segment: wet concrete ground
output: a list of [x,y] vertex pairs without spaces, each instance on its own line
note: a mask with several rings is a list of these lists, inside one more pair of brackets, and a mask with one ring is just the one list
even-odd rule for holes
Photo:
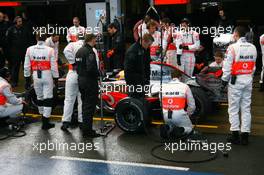
[[[56,122],[56,128],[47,132],[40,129],[40,121],[29,125],[24,129],[28,134],[24,137],[0,141],[0,164],[1,174],[92,174],[96,175],[101,174],[105,175],[120,174],[151,174],[155,170],[157,174],[169,174],[175,171],[174,174],[178,173],[182,174],[186,173],[185,171],[171,170],[167,168],[159,170],[150,168],[145,170],[131,171],[131,165],[125,167],[114,167],[110,162],[106,167],[102,166],[102,171],[97,172],[98,169],[87,169],[87,167],[98,167],[96,163],[84,160],[89,159],[106,160],[122,162],[132,162],[159,165],[165,165],[175,167],[180,167],[189,168],[189,175],[192,172],[230,174],[260,174],[264,171],[263,162],[264,150],[263,152],[264,142],[263,136],[251,136],[249,146],[233,146],[228,158],[224,157],[220,151],[215,160],[209,162],[194,164],[190,164],[176,163],[163,161],[153,157],[150,152],[153,147],[160,144],[155,141],[158,139],[158,131],[157,127],[152,127],[150,136],[145,134],[135,135],[129,135],[123,132],[118,128],[114,129],[106,138],[83,139],[78,128],[71,130],[71,134],[66,134],[60,130],[60,123]],[[156,151],[156,155],[176,160],[198,160],[205,159],[210,155],[206,152],[195,151],[193,152],[178,151],[174,152],[165,151],[165,144],[160,149]],[[225,143],[226,135],[220,134],[209,134],[204,132],[203,134],[206,136],[210,143]],[[67,149],[59,146],[60,143],[69,144]],[[88,145],[85,150],[81,144]],[[68,158],[79,158],[76,160],[68,160]],[[111,171],[106,168],[111,167]],[[70,150],[69,145],[73,146]],[[74,148],[74,145],[80,144]]]
[[[40,129],[41,123],[38,121],[28,125],[23,129],[27,132],[26,136],[19,138],[10,138],[6,140],[0,141],[0,174],[6,175],[23,174],[66,174],[105,175],[156,174],[189,174],[191,175],[197,173],[203,174],[208,173],[210,174],[247,175],[263,174],[264,170],[263,162],[264,152],[264,113],[263,109],[264,103],[264,93],[258,91],[258,83],[254,84],[252,107],[252,133],[250,137],[250,144],[247,146],[234,145],[229,153],[228,159],[221,154],[223,153],[218,153],[216,159],[208,162],[200,163],[176,163],[160,160],[152,156],[150,152],[153,147],[160,144],[157,142],[158,136],[158,126],[153,126],[149,134],[129,135],[116,128],[105,138],[86,139],[82,138],[79,128],[72,129],[70,134],[66,134],[60,130],[61,123],[57,121],[56,128],[49,131],[43,131]],[[213,126],[217,128],[197,128],[209,141],[209,143],[225,143],[226,136],[229,132],[229,125],[226,105],[217,106],[214,113],[210,115],[198,124]],[[199,160],[208,158],[208,152],[193,151],[193,152],[179,151],[172,153],[165,150],[165,144],[160,148],[156,152],[159,156],[176,160]],[[40,144],[47,149],[48,143],[58,144],[62,143],[74,146],[74,144],[76,149],[68,150],[53,149],[40,151]],[[95,128],[99,128],[99,123],[95,121]],[[88,145],[85,151],[82,149],[84,144]],[[143,163],[141,164],[129,164],[128,162]],[[0,130],[0,135],[4,134],[5,130]],[[148,164],[156,166],[156,169]],[[161,165],[169,167],[157,167]],[[109,162],[101,162],[105,160]]]

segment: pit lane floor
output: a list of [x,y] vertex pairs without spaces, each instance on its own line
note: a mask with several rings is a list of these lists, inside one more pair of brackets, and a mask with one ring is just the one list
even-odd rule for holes
[[[264,171],[263,162],[263,153],[264,141],[263,136],[251,136],[251,142],[249,146],[233,146],[228,158],[224,157],[219,153],[217,159],[209,162],[195,164],[185,164],[162,161],[151,156],[150,149],[159,144],[152,138],[157,138],[158,130],[154,125],[152,129],[152,135],[138,134],[140,135],[130,135],[122,132],[119,128],[115,128],[106,138],[101,137],[93,139],[83,139],[78,128],[72,129],[70,134],[66,134],[60,130],[60,123],[56,121],[56,128],[47,132],[40,129],[40,121],[27,126],[25,129],[27,135],[21,138],[11,139],[0,141],[0,166],[1,174],[19,174],[23,175],[38,174],[75,174],[110,175],[117,174],[121,175],[125,174],[129,175],[140,174],[187,174],[191,175],[200,174],[259,174]],[[196,160],[204,159],[207,154],[195,152],[181,152],[169,153],[163,148],[157,153],[162,156],[174,158],[181,160],[191,159]],[[220,134],[212,134],[204,133],[212,143],[216,143],[225,142],[226,135]],[[65,144],[69,145],[65,147],[58,146],[60,143]],[[98,121],[95,127],[98,127]]]
[[[188,164],[167,162],[154,158],[150,153],[151,149],[158,144],[156,140],[158,137],[158,126],[153,126],[150,135],[143,134],[137,135],[129,135],[116,128],[105,138],[86,139],[82,138],[79,128],[71,129],[71,134],[66,134],[60,130],[61,123],[57,121],[56,128],[47,132],[40,129],[41,123],[37,122],[27,125],[24,129],[28,134],[24,137],[0,141],[0,174],[6,175],[17,174],[25,175],[36,174],[63,174],[108,175],[153,174],[155,175],[164,174],[168,175],[173,174],[213,174],[248,175],[263,174],[264,169],[263,164],[264,150],[264,114],[263,110],[264,100],[264,93],[258,92],[256,83],[253,93],[252,108],[252,135],[250,138],[250,145],[246,146],[241,146],[237,145],[233,146],[228,158],[224,157],[219,153],[217,159],[209,162],[195,164]],[[196,128],[205,135],[211,143],[225,143],[226,135],[229,129],[227,110],[227,106],[224,104],[217,107],[217,111],[210,115],[200,123],[203,127]],[[157,153],[165,157],[174,158],[178,160],[184,160],[188,159],[199,160],[205,158],[205,154],[197,152],[176,152],[172,154],[165,151],[164,147]],[[71,150],[52,149],[47,147],[49,142],[55,145],[59,143],[66,143],[73,146]],[[82,144],[88,145],[85,151],[82,148]],[[98,128],[100,123],[95,121],[95,127]],[[46,145],[46,150],[40,150],[44,145]],[[92,144],[94,150],[90,150]]]

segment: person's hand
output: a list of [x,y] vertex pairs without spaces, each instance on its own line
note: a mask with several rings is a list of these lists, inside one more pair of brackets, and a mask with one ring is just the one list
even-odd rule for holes
[[31,77],[25,77],[26,82],[25,83],[25,89],[28,90],[30,89],[31,85]]
[[58,86],[58,78],[53,78],[54,84],[57,89]]
[[114,50],[108,50],[107,53],[107,58],[109,58],[113,56],[114,52]]
[[185,50],[189,50],[189,47],[187,46],[185,46],[181,44],[180,43],[179,48]]
[[178,66],[181,66],[181,55],[177,55],[177,62]]
[[223,80],[221,82],[222,86],[221,84],[221,90],[223,91],[228,84],[228,82]]
[[27,105],[29,104],[25,101],[23,99],[21,103],[25,105]]
[[3,54],[3,49],[4,48],[0,47],[0,53]]

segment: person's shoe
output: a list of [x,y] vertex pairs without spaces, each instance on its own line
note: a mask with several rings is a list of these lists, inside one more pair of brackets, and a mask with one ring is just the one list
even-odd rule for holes
[[227,142],[229,142],[233,144],[240,144],[239,132],[237,131],[232,131],[232,134],[227,137]]
[[63,122],[62,127],[61,125],[61,130],[65,132],[69,132],[68,128],[69,128],[70,125],[69,122]]
[[241,145],[248,145],[249,141],[248,140],[249,133],[245,132],[242,132],[241,135]]
[[260,83],[260,87],[259,91],[262,92],[264,91],[264,83]]
[[82,130],[82,134],[84,138],[94,138],[102,136],[99,134],[94,130],[86,131],[88,130]]
[[183,136],[184,132],[184,128],[183,127],[179,127],[175,126],[172,131],[171,133],[171,137],[174,138],[179,138]]
[[48,130],[55,127],[55,124],[49,122],[49,118],[47,118],[43,116],[42,117],[42,129],[44,130]]
[[164,139],[168,139],[170,134],[169,132],[170,128],[169,126],[165,124],[166,125],[161,125],[160,128],[160,137]]

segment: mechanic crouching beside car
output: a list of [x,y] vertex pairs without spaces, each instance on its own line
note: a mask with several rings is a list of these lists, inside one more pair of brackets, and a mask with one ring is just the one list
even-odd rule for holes
[[100,136],[101,135],[97,134],[95,130],[93,130],[93,116],[95,112],[96,106],[98,99],[98,93],[99,89],[98,84],[98,78],[100,74],[99,72],[97,60],[96,55],[93,48],[95,47],[96,43],[96,36],[93,34],[86,34],[85,37],[84,45],[78,50],[75,56],[75,60],[77,68],[78,79],[79,89],[81,94],[82,106],[82,113],[83,123],[81,124],[81,128],[83,137],[91,137],[91,138]]
[[[256,47],[252,44],[246,41],[245,35],[247,30],[243,27],[239,26],[234,29],[234,39],[236,42],[228,47],[226,55],[223,65],[222,88],[223,90],[226,85],[228,85],[228,105],[229,121],[231,125],[230,129],[233,134],[226,140],[233,144],[237,144],[248,145],[248,138],[251,128],[251,100],[252,92],[253,76],[255,69],[255,64],[257,56],[257,52]],[[240,123],[239,111],[241,114],[241,121]],[[239,137],[239,130],[241,133],[241,137]]]
[[0,118],[7,117],[16,117],[16,115],[21,113],[23,108],[23,104],[27,104],[20,98],[18,98],[12,93],[11,86],[9,83],[11,76],[10,71],[6,68],[5,67],[0,69]]
[[163,117],[165,124],[160,126],[160,136],[165,139],[174,138],[178,138],[186,134],[187,135],[191,133],[193,129],[193,126],[189,116],[191,116],[195,110],[196,106],[195,105],[195,101],[193,97],[192,93],[188,85],[183,83],[179,81],[178,77],[180,77],[180,72],[175,69],[172,73],[172,80],[168,83],[162,85],[162,92],[160,96],[162,103]]
[[130,97],[136,98],[140,98],[144,97],[145,92],[137,92],[136,90],[138,86],[141,86],[141,89],[146,89],[142,87],[146,86],[144,85],[149,85],[150,77],[150,63],[151,61],[149,51],[149,47],[151,46],[154,41],[154,39],[151,34],[144,34],[141,40],[137,42],[136,42],[132,45],[128,49],[125,55],[124,68],[125,76],[125,80],[128,87],[128,92]]

